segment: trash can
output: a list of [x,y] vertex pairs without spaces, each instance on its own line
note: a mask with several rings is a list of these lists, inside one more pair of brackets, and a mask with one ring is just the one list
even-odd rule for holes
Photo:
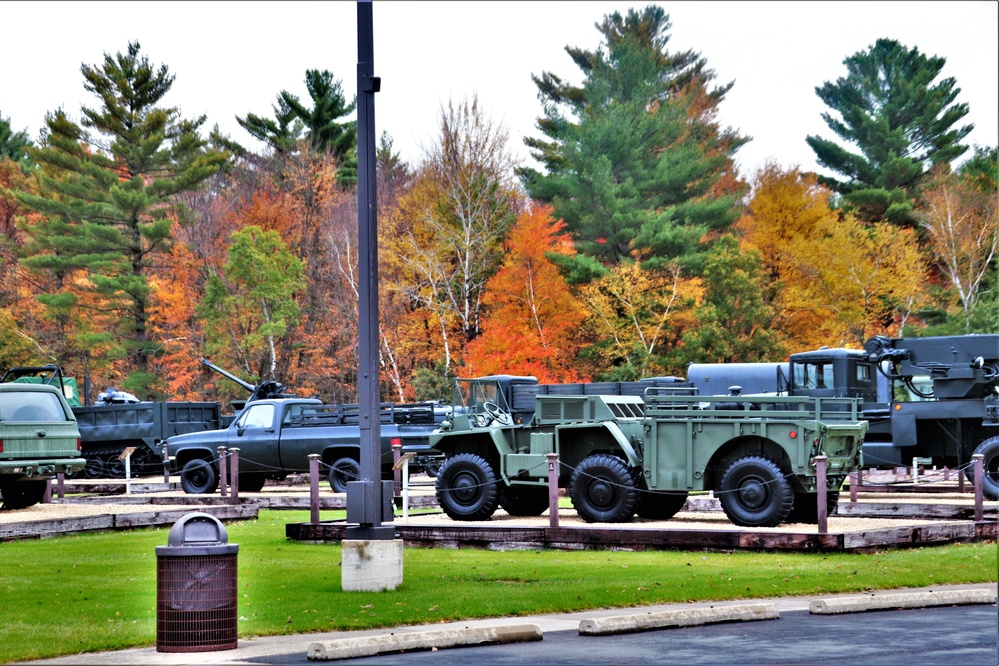
[[217,518],[208,514],[196,512],[184,516],[170,529],[167,546],[156,546],[157,566],[157,623],[156,648],[158,652],[198,652],[237,648],[237,564],[238,544],[229,544],[225,528]]

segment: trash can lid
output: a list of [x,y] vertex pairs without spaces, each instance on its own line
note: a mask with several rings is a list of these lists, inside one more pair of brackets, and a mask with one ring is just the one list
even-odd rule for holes
[[173,525],[168,536],[168,547],[198,547],[210,545],[227,544],[228,540],[226,530],[222,522],[212,515],[200,512],[194,512],[185,515]]

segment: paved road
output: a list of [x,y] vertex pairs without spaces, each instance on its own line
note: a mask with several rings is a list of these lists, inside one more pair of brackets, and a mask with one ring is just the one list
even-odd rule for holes
[[[911,666],[918,664],[960,664],[964,666],[996,666],[999,662],[999,614],[995,605],[926,608],[901,611],[879,611],[838,615],[811,615],[806,611],[782,612],[779,620],[719,624],[610,636],[579,636],[577,631],[546,631],[542,642],[390,654],[335,662],[339,664],[528,664],[574,665],[581,664],[803,664]],[[248,659],[248,663],[284,665],[309,663],[304,652]]]

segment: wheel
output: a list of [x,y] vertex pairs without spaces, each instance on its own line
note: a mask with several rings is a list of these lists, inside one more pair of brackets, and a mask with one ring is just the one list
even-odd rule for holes
[[719,488],[719,500],[726,514],[734,524],[746,527],[773,527],[784,521],[792,507],[794,495],[789,483],[778,465],[771,460],[754,455],[736,460],[723,475]]
[[643,490],[640,497],[636,512],[639,517],[654,520],[666,520],[672,517],[684,507],[688,496],[688,492],[653,491]]
[[[791,523],[818,524],[818,508],[817,493],[798,493],[794,495],[793,505],[784,522]],[[827,516],[833,516],[838,502],[840,491],[827,491]]]
[[239,478],[239,486],[238,490],[241,492],[257,492],[261,491],[266,481],[266,477],[259,475],[243,475],[241,474]]
[[510,425],[511,423],[509,415],[503,412],[495,403],[487,401],[482,404],[483,408],[490,417],[497,422],[503,425]]
[[195,459],[187,462],[181,470],[181,485],[184,491],[189,494],[200,494],[213,493],[218,485],[218,476],[211,464],[205,460]]
[[28,479],[21,478],[5,481],[0,487],[0,493],[3,496],[3,510],[14,510],[26,508],[37,504],[43,499],[47,482],[43,479]]
[[454,520],[472,521],[489,519],[497,508],[500,494],[496,475],[491,465],[480,455],[469,453],[459,453],[445,460],[436,478],[436,495],[440,506],[447,515]]
[[109,458],[105,464],[106,473],[109,478],[121,479],[125,478],[125,464],[124,460],[118,459],[115,455],[114,457]]
[[91,479],[103,478],[105,467],[104,461],[97,457],[91,457],[86,459],[86,464],[81,474],[86,478]]
[[607,454],[594,454],[584,459],[575,469],[570,479],[569,494],[576,512],[587,522],[627,522],[632,519],[639,501],[639,490],[633,473],[623,460],[615,456]]
[[347,492],[347,482],[360,480],[361,476],[360,466],[359,462],[349,457],[344,457],[335,461],[330,468],[328,478],[330,486],[333,492],[342,493]]
[[540,516],[549,506],[549,488],[540,486],[511,485],[502,487],[499,497],[499,506],[511,516]]
[[[999,499],[999,437],[992,437],[984,441],[975,449],[974,454],[983,454],[983,478],[982,483],[984,495],[991,500]],[[966,476],[974,482],[973,466],[969,466],[966,471]]]

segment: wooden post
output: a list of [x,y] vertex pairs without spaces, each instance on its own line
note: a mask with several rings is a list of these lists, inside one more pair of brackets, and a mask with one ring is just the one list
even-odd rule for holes
[[972,454],[975,501],[974,518],[975,522],[982,522],[984,514],[983,495],[983,490],[984,454]]
[[959,493],[965,493],[965,483],[966,475],[964,469],[958,469],[958,487]]
[[857,480],[858,490],[863,484],[863,469],[858,467],[857,474]]
[[558,480],[559,458],[558,453],[546,453],[548,464],[549,503],[550,521],[550,527],[555,528],[559,527],[558,493]]
[[45,483],[45,490],[41,502],[44,504],[51,503],[52,499],[52,489],[51,478],[46,478]]
[[231,497],[230,504],[238,504],[238,486],[239,448],[233,448],[229,450],[231,458]]
[[57,496],[60,500],[64,498],[65,490],[65,483],[64,485],[65,476],[63,472],[58,472],[56,476],[57,480]]
[[170,484],[170,472],[168,450],[167,444],[164,441],[162,448],[162,456],[164,467],[164,484]]
[[818,530],[820,534],[827,534],[827,485],[826,472],[827,456],[823,455],[815,456],[817,480],[817,502]]
[[858,472],[854,472],[850,474],[850,503],[857,503],[857,494],[858,476]]
[[228,496],[227,487],[228,479],[226,457],[226,446],[223,445],[218,447],[220,483],[220,492],[221,498],[225,498]]
[[313,453],[308,455],[309,462],[310,482],[310,522],[314,524],[319,523],[319,462],[320,454]]

